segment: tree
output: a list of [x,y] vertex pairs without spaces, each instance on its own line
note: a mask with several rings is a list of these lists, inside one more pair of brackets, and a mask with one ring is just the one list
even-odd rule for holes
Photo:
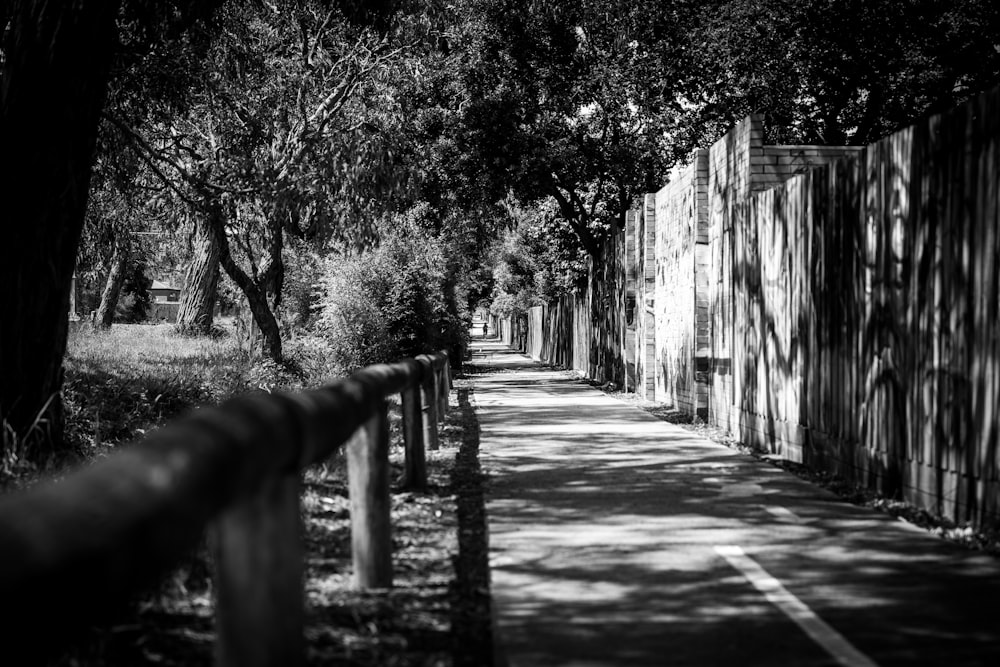
[[[61,367],[66,345],[68,308],[74,262],[83,224],[98,124],[118,43],[127,65],[142,69],[143,62],[153,61],[165,51],[154,47],[183,42],[189,28],[213,12],[220,1],[76,0],[54,3],[37,0],[17,0],[0,6],[2,24],[0,98],[0,193],[10,224],[0,251],[0,328],[0,419],[3,426],[3,449],[42,460],[62,446]],[[388,2],[366,3],[345,0],[341,3],[358,21],[386,21]]]
[[572,230],[567,225],[557,229],[558,218],[542,207],[517,207],[511,212],[517,219],[516,227],[507,232],[494,248],[493,273],[492,311],[497,315],[506,316],[524,312],[530,307],[551,302],[574,287],[587,273],[587,257],[576,244]]
[[600,259],[602,239],[609,230],[620,227],[631,204],[668,167],[663,128],[674,107],[649,105],[649,89],[658,87],[661,97],[672,98],[681,59],[688,19],[694,3],[636,3],[578,0],[571,2],[478,2],[469,47],[475,57],[466,70],[466,80],[474,94],[465,114],[465,140],[472,149],[475,163],[524,203],[549,197],[556,204],[554,211],[575,234],[581,247],[593,258]]
[[119,298],[131,265],[139,258],[141,247],[139,234],[151,216],[147,198],[150,193],[142,166],[121,143],[120,136],[108,132],[106,124],[99,135],[98,156],[93,168],[84,229],[77,255],[77,274],[88,268],[91,275],[104,281],[93,324],[99,329],[109,329],[114,321]]
[[181,298],[177,316],[176,329],[183,334],[205,335],[211,332],[214,321],[214,313],[219,279],[220,251],[218,240],[211,223],[200,218],[195,218],[194,223],[192,258],[185,275]]
[[109,329],[112,325],[117,307],[120,294],[126,278],[126,270],[129,259],[128,239],[118,238],[114,243],[113,253],[107,279],[95,317],[95,326],[102,329]]
[[[245,296],[270,358],[282,358],[282,338],[277,316],[281,302],[284,276],[283,251],[289,237],[320,242],[333,238],[361,244],[372,238],[371,212],[380,192],[394,186],[394,173],[387,159],[391,152],[364,132],[365,98],[375,98],[374,84],[400,51],[387,38],[369,30],[352,28],[336,7],[305,1],[270,7],[230,3],[218,14],[226,29],[204,56],[203,75],[191,84],[182,114],[169,107],[157,110],[137,128],[119,117],[112,120],[132,138],[140,155],[186,205],[204,228],[203,247],[218,254],[218,262]],[[211,284],[206,267],[203,284]]]
[[[1000,79],[998,41],[1000,6],[985,0],[937,3],[920,0],[675,0],[668,2],[621,2],[614,0],[521,3],[510,0],[479,0],[457,15],[455,43],[467,54],[459,71],[468,91],[458,143],[461,162],[494,201],[511,194],[527,207],[532,203],[555,212],[548,225],[558,239],[564,225],[572,229],[576,246],[598,261],[603,234],[622,225],[624,213],[642,193],[661,188],[670,165],[686,159],[691,149],[710,144],[743,116],[760,111],[768,117],[769,139],[776,143],[866,144],[926,113],[948,108]],[[569,246],[561,259],[573,263],[577,252]]]
[[91,165],[100,114],[111,66],[118,3],[111,1],[75,0],[59,3],[24,0],[10,7],[3,46],[3,66],[0,90],[0,187],[6,220],[4,243],[0,244],[0,350],[0,419],[3,423],[5,447],[41,460],[61,442],[63,419],[60,392],[72,274],[85,213]]
[[[0,247],[0,345],[0,415],[5,453],[43,460],[62,446],[63,415],[60,394],[67,335],[67,316],[73,269],[84,218],[100,115],[106,95],[116,43],[116,21],[121,3],[113,0],[70,0],[60,3],[22,0],[4,5],[0,101],[0,194],[8,220],[7,235]],[[212,10],[214,2],[179,1],[154,5],[163,15],[173,17],[172,26],[180,29],[194,18]]]
[[686,90],[689,111],[680,121],[679,128],[692,142],[705,143],[751,112],[763,112],[768,118],[769,139],[777,143],[868,144],[928,113],[942,111],[997,83],[1000,72],[997,33],[1000,26],[1000,7],[988,0],[964,0],[957,2],[929,2],[917,0],[727,0],[706,4],[694,35],[700,48],[692,52],[692,67],[699,73]]

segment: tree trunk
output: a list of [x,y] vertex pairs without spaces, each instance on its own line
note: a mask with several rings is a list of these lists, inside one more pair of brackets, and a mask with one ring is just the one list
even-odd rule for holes
[[177,319],[176,328],[181,334],[208,335],[212,330],[219,275],[219,246],[209,220],[200,219],[195,224],[194,256],[186,274]]
[[[248,300],[250,311],[263,339],[265,352],[269,358],[278,362],[282,361],[283,351],[279,325],[267,299],[266,293],[251,283],[249,287],[245,289],[241,288]],[[227,270],[229,276],[236,280],[233,274]]]
[[25,0],[14,5],[4,44],[5,57],[0,88],[0,197],[4,210],[5,226],[0,252],[0,417],[5,423],[2,447],[41,462],[62,448],[63,413],[61,405],[62,359],[66,349],[71,283],[85,212],[99,119],[106,94],[119,2],[108,0],[68,0],[61,3]]
[[[219,260],[222,267],[247,299],[253,320],[259,329],[264,340],[265,354],[276,362],[282,362],[282,342],[278,322],[268,300],[267,289],[252,278],[240,267],[233,257],[225,230],[225,219],[220,209],[210,216],[212,230],[219,252]],[[277,256],[272,255],[272,261],[277,262],[273,269],[274,277],[270,280],[265,279],[265,284],[280,284],[283,273],[279,242]]]
[[125,269],[129,259],[127,241],[119,239],[115,242],[111,263],[111,267],[105,285],[95,319],[95,326],[101,329],[110,329],[112,325],[120,294],[125,278]]

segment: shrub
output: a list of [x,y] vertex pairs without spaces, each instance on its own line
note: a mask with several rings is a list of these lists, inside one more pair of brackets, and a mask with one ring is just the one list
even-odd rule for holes
[[304,241],[291,239],[283,252],[285,272],[282,284],[282,298],[278,316],[285,335],[293,335],[310,327],[315,317],[316,284],[322,274],[323,268],[319,255]]
[[436,243],[413,225],[404,224],[385,238],[379,247],[354,256],[329,259],[321,284],[318,330],[326,337],[339,366],[346,372],[371,364],[391,361],[456,346],[460,341],[462,326],[452,299],[447,298],[455,291],[450,285],[446,258]]

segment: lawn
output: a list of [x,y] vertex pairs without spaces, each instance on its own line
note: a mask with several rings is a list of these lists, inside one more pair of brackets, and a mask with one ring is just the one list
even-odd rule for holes
[[310,380],[302,371],[293,372],[266,360],[252,360],[231,335],[199,338],[177,335],[170,324],[150,325],[117,324],[108,332],[85,329],[71,334],[67,351],[64,397],[67,413],[67,432],[70,444],[85,457],[97,454],[141,436],[145,432],[188,409],[201,405],[215,404],[234,394],[254,390],[301,386]]

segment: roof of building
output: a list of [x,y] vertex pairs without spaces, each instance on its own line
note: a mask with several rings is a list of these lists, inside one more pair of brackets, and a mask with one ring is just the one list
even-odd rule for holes
[[179,288],[170,285],[164,282],[156,280],[153,280],[150,289],[159,290],[179,290]]

